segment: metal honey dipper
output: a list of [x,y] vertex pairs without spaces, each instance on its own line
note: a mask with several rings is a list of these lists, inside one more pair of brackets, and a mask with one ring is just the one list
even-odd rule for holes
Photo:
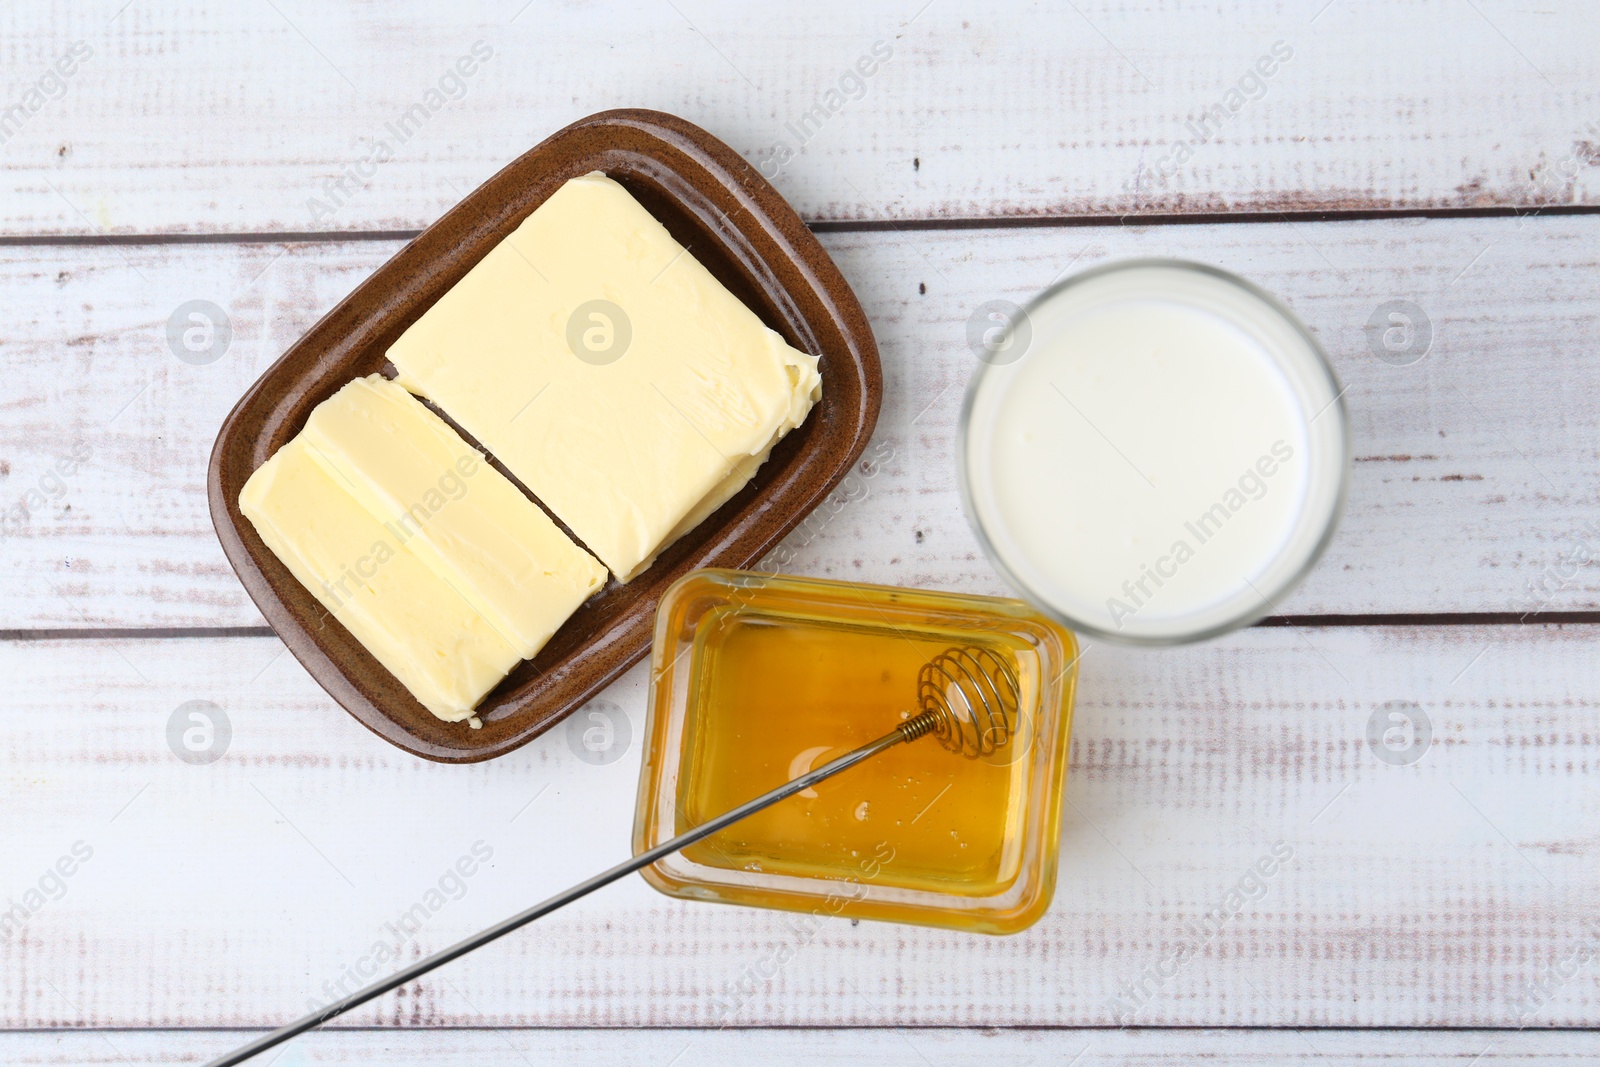
[[991,650],[970,646],[948,648],[920,669],[917,688],[917,713],[883,736],[736,807],[453,945],[403,968],[346,997],[267,1034],[211,1062],[207,1067],[231,1067],[425,974],[538,919],[559,908],[896,745],[932,734],[950,751],[968,758],[982,758],[1011,743],[1017,732],[1021,686],[1013,669]]

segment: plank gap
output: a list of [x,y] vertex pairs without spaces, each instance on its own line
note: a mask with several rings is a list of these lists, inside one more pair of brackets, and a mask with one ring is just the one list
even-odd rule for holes
[[[1286,211],[1037,215],[851,220],[807,220],[808,228],[817,233],[866,233],[908,231],[988,230],[1122,226],[1144,227],[1234,224],[1242,225],[1311,222],[1348,222],[1409,219],[1477,219],[1600,214],[1600,203],[1459,208],[1378,208]],[[422,229],[377,229],[342,231],[264,231],[172,233],[0,235],[0,247],[86,247],[159,245],[268,244],[329,244],[410,241],[422,233]]]
[[[1513,612],[1450,613],[1339,614],[1270,616],[1253,623],[1249,628],[1409,628],[1499,626],[1600,626],[1600,611],[1573,611],[1523,615]],[[146,640],[274,637],[271,626],[65,628],[0,629],[0,642],[85,641],[123,639]]]

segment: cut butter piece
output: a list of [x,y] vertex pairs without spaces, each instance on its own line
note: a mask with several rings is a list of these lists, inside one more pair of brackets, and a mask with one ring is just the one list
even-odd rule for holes
[[740,490],[777,440],[804,420],[821,392],[816,358],[789,346],[726,288],[619,184],[597,172],[568,181],[406,330],[388,351],[403,386],[432,400],[505,464],[622,581],[647,568],[658,552]]
[[314,409],[302,434],[312,455],[384,528],[390,542],[408,549],[473,606],[523,658],[532,658],[573,612],[606,581],[605,568],[577,546],[534,504],[438,416],[400,386],[377,375],[354,380]]
[[315,459],[304,436],[291,440],[251,475],[240,494],[240,507],[268,547],[333,616],[436,717],[453,722],[469,718],[476,704],[523,657],[472,604],[404,545],[394,545],[395,536]]

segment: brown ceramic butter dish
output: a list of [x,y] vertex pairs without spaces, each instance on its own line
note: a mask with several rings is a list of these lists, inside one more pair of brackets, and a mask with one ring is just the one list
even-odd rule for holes
[[[225,553],[255,603],[294,655],[339,703],[371,730],[403,749],[440,762],[473,762],[503,754],[544,732],[646,654],[658,598],[675,580],[700,567],[746,567],[762,557],[833,489],[859,457],[876,423],[882,383],[875,342],[858,302],[833,262],[778,192],[730,148],[682,118],[631,108],[601,113],[562,129],[489,180],[399,252],[303,336],[252,386],[223,423],[210,461],[208,491],[212,517]],[[435,718],[285,568],[238,509],[239,492],[253,471],[303,428],[310,410],[354,378],[385,370],[387,350],[405,330],[566,181],[599,170],[623,185],[709,272],[794,347],[820,357],[823,395],[804,422],[780,441],[748,485],[624,586],[613,579],[574,613],[534,658],[519,665],[477,707],[481,730]]]

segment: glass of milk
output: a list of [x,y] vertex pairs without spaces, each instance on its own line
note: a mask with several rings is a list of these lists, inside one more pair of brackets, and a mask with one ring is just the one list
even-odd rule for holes
[[958,477],[966,511],[991,562],[1021,595],[1074,630],[1126,643],[1163,646],[1213,637],[1270,613],[1309,570],[1329,542],[1345,499],[1350,460],[1347,418],[1340,385],[1319,343],[1282,303],[1243,279],[1208,266],[1175,260],[1141,259],[1110,264],[1081,273],[1041,293],[992,339],[965,398],[959,438]]

